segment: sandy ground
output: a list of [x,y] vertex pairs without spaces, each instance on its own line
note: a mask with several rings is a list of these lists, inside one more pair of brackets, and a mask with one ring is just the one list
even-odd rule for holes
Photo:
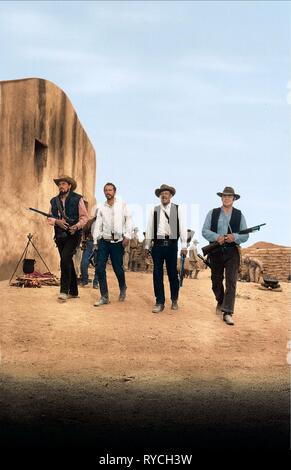
[[[200,273],[198,280],[186,279],[180,293],[179,312],[171,312],[169,300],[164,311],[158,315],[151,313],[153,298],[151,274],[127,273],[128,296],[124,303],[118,302],[118,288],[113,273],[108,271],[111,304],[97,308],[92,306],[100,293],[90,288],[80,288],[80,298],[61,303],[57,299],[58,287],[26,288],[7,287],[7,280],[0,283],[1,305],[1,391],[2,418],[6,423],[6,436],[9,444],[13,429],[12,423],[27,423],[34,418],[48,428],[55,409],[62,409],[60,420],[70,426],[77,421],[81,427],[98,406],[98,423],[106,416],[126,424],[126,419],[153,427],[153,414],[164,414],[163,401],[166,397],[169,429],[173,419],[177,428],[186,429],[194,416],[197,429],[203,428],[205,415],[209,409],[208,424],[215,409],[215,420],[221,424],[225,418],[225,402],[242,424],[247,413],[246,424],[261,408],[261,416],[257,420],[272,420],[286,442],[289,418],[287,349],[290,284],[282,282],[283,292],[262,291],[253,283],[238,283],[235,317],[235,326],[227,326],[215,311],[215,301],[211,289],[210,274],[207,270]],[[199,403],[190,414],[188,404]],[[159,426],[166,421],[160,416]],[[245,447],[249,446],[245,438]],[[221,397],[223,405],[220,409]]]

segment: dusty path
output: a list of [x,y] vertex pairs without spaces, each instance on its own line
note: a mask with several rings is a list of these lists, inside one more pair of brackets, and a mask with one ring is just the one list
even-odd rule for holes
[[[123,437],[128,445],[135,437],[140,444],[139,434],[151,429],[151,443],[158,443],[167,435],[167,443],[180,442],[177,436],[185,436],[181,442],[193,445],[192,435],[199,434],[198,448],[214,447],[223,437],[223,432],[217,440],[217,428],[224,429],[227,437],[232,436],[229,447],[263,447],[275,441],[271,431],[277,427],[277,441],[287,443],[289,410],[288,396],[289,380],[286,360],[287,349],[290,284],[283,283],[283,293],[259,291],[255,284],[239,283],[234,327],[226,326],[215,312],[215,304],[210,285],[209,271],[204,271],[198,280],[185,279],[181,291],[179,311],[173,314],[168,305],[161,315],[150,313],[153,302],[151,274],[127,273],[128,294],[126,302],[119,304],[116,281],[110,271],[111,304],[100,308],[92,307],[98,293],[90,288],[80,290],[81,297],[60,305],[56,299],[58,288],[46,287],[31,289],[8,288],[5,281],[0,282],[1,306],[1,417],[7,425],[0,438],[11,445],[21,439],[29,446],[32,434],[39,446],[39,426],[44,430],[43,443],[51,442],[47,436],[67,436],[69,444],[74,441],[73,429],[86,429],[86,442],[95,446],[96,433],[104,446],[114,436],[122,441],[121,427],[125,429]],[[257,436],[256,426],[260,422],[266,435],[257,438],[257,445],[248,437],[250,432]],[[96,422],[103,428],[101,441],[99,430],[90,433]],[[23,440],[22,427],[28,428],[27,441]],[[238,432],[243,433],[239,441],[235,438]],[[162,439],[160,428],[164,429]]]

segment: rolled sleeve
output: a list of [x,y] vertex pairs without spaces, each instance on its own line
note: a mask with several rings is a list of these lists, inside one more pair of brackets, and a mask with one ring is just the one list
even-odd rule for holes
[[209,211],[206,217],[205,221],[203,225],[202,231],[202,235],[207,241],[212,242],[216,241],[219,235],[217,233],[210,230],[211,225],[212,211],[213,210]]
[[187,230],[185,220],[185,216],[184,212],[180,206],[178,208],[179,225],[180,237],[181,245],[181,249],[186,249],[187,247]]
[[150,248],[153,237],[153,217],[154,209],[152,208],[149,213],[146,231],[146,234],[145,249],[149,250]]
[[56,219],[51,217],[48,217],[47,220],[48,224],[52,226],[55,226],[55,223]]
[[50,207],[48,211],[48,212],[51,216],[51,217],[48,217],[47,219],[47,223],[52,226],[55,226],[55,223],[56,219],[52,217],[52,214],[51,207]]
[[88,215],[83,198],[81,198],[79,202],[79,220],[77,224],[76,225],[78,229],[82,229],[88,221],[89,218]]
[[100,238],[102,226],[102,212],[99,208],[96,220],[94,225],[94,229],[92,231],[93,243],[96,244],[97,244],[97,240]]
[[132,223],[132,217],[129,208],[127,204],[125,204],[124,211],[124,237],[130,240],[133,226]]

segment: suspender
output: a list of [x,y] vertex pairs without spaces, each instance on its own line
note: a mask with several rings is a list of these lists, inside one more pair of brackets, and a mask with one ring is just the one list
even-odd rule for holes
[[[158,217],[157,210],[154,210],[154,236],[153,240],[157,240],[158,222]],[[178,239],[180,234],[179,227],[179,223],[178,208],[179,206],[175,204],[172,204],[176,207],[177,219],[177,239]],[[168,214],[164,211],[163,211],[166,218],[169,224],[170,224],[170,218]]]
[[158,211],[154,210],[154,240],[157,240],[157,212]]

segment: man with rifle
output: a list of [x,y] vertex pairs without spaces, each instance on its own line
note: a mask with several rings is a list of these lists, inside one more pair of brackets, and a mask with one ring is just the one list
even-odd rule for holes
[[51,217],[48,218],[49,224],[54,225],[55,233],[55,240],[61,259],[61,276],[60,293],[58,297],[60,301],[66,301],[68,297],[78,297],[78,289],[77,280],[73,260],[73,256],[76,249],[80,242],[81,236],[81,230],[88,220],[88,216],[84,201],[82,196],[74,192],[77,186],[76,181],[70,177],[65,175],[53,180],[59,189],[59,194],[50,200],[51,206],[50,211]]
[[[234,325],[233,317],[235,300],[236,286],[240,261],[239,245],[247,241],[249,236],[248,233],[238,233],[247,229],[246,221],[241,211],[233,207],[233,202],[241,197],[231,187],[225,187],[222,193],[218,192],[217,195],[222,199],[222,206],[209,211],[206,217],[201,234],[211,243],[202,250],[204,255],[208,254],[208,258],[210,262],[211,271],[212,289],[217,301],[217,305],[216,309],[218,313],[222,312],[224,321],[229,325]],[[223,283],[224,277],[225,275],[225,289]]]

